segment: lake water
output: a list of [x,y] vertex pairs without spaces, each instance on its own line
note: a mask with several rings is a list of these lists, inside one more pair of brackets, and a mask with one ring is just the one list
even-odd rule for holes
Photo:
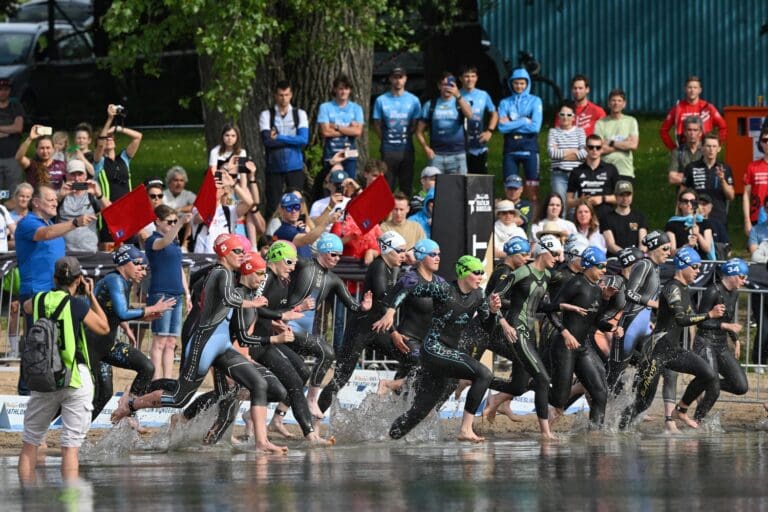
[[[471,446],[449,441],[427,441],[425,437],[409,442],[368,441],[338,445],[331,449],[306,450],[297,445],[285,456],[263,456],[225,444],[210,448],[193,444],[162,453],[129,451],[130,442],[114,438],[90,449],[81,469],[81,482],[65,488],[61,484],[56,456],[47,458],[37,483],[22,489],[16,476],[16,456],[0,456],[0,510],[216,510],[289,510],[343,512],[394,510],[442,511],[515,510],[729,510],[768,510],[768,433],[759,431],[671,436],[642,434],[575,434],[562,437],[559,443],[542,445],[532,433]],[[154,449],[164,448],[164,442],[155,441]],[[152,442],[142,448],[153,449]]]

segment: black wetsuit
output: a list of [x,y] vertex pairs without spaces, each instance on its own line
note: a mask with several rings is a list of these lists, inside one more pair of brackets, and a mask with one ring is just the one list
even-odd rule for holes
[[[597,328],[606,331],[612,330],[614,326],[602,320],[602,307],[601,289],[597,283],[593,283],[583,274],[578,274],[563,286],[554,301],[556,306],[565,303],[584,308],[587,312],[586,317],[572,311],[564,311],[561,318],[555,313],[549,313],[548,317],[558,332],[551,340],[552,388],[550,392],[550,402],[555,408],[566,409],[572,385],[572,379],[574,372],[592,398],[590,406],[590,419],[595,424],[602,424],[607,400],[607,386],[605,372],[602,362],[595,349],[593,335]],[[580,344],[579,348],[571,349],[567,348],[562,333],[566,328]]]
[[461,331],[466,327],[475,313],[490,323],[496,322],[496,316],[491,314],[482,290],[478,289],[465,293],[461,292],[457,282],[434,282],[422,283],[408,290],[403,289],[390,301],[390,307],[397,308],[409,294],[415,297],[430,297],[433,301],[433,312],[430,328],[424,340],[421,355],[422,371],[418,374],[415,386],[415,395],[410,409],[395,420],[390,430],[390,436],[395,439],[401,438],[426,417],[444,397],[446,388],[451,385],[454,379],[466,379],[472,381],[465,404],[465,412],[475,414],[480,405],[492,378],[492,372],[483,365],[458,348]]
[[[737,339],[735,334],[720,327],[724,323],[735,323],[735,312],[738,299],[738,290],[728,291],[722,283],[713,283],[703,293],[699,306],[700,311],[708,311],[718,304],[722,304],[726,307],[724,317],[716,319],[708,319],[699,324],[694,344],[694,352],[704,358],[722,378],[715,381],[716,385],[712,390],[714,396],[713,405],[721,390],[737,395],[747,394],[748,384],[747,376],[728,346],[728,338]],[[695,419],[700,420],[708,413],[710,409],[704,409],[703,404],[699,404],[695,413]]]
[[373,305],[369,311],[359,311],[349,319],[345,330],[343,343],[336,357],[334,376],[330,383],[323,389],[318,400],[318,405],[321,411],[325,412],[330,406],[335,395],[348,382],[363,351],[367,348],[372,349],[393,359],[404,361],[408,357],[394,347],[389,334],[373,331],[371,326],[383,316],[387,308],[385,301],[388,292],[394,288],[400,273],[400,267],[389,267],[380,255],[369,265],[364,279],[363,288],[364,293],[371,291],[373,298]]
[[707,314],[696,314],[692,308],[688,287],[673,278],[665,285],[660,294],[657,320],[649,347],[644,347],[647,354],[641,361],[634,383],[636,394],[635,403],[623,412],[620,427],[625,428],[632,419],[651,405],[663,370],[670,370],[695,375],[694,379],[687,388],[682,400],[685,404],[691,404],[703,391],[705,396],[699,401],[699,406],[709,411],[716,398],[717,374],[707,362],[696,354],[682,348],[683,330],[689,326],[699,324],[708,318]]
[[97,417],[113,395],[112,366],[138,372],[130,387],[131,394],[138,396],[146,393],[152,380],[155,368],[151,361],[138,349],[126,343],[116,341],[118,327],[121,322],[140,319],[145,315],[144,308],[129,308],[129,300],[131,282],[122,277],[119,272],[115,271],[104,276],[95,286],[94,293],[107,318],[110,330],[107,335],[98,335],[86,329],[90,362],[94,377],[93,420]]
[[[548,371],[551,375],[552,365],[550,358],[551,354],[550,346],[553,339],[558,332],[547,315],[541,322],[540,326],[539,353]],[[551,276],[547,288],[550,301],[556,297],[565,284],[578,274],[566,263],[559,266],[551,272]],[[559,317],[561,313],[556,312]]]

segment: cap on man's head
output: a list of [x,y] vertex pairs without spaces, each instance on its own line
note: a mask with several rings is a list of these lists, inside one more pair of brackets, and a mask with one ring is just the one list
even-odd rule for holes
[[407,74],[404,68],[402,67],[396,67],[391,70],[389,77],[401,76],[407,76]]
[[427,166],[422,170],[421,174],[421,178],[429,178],[434,177],[440,174],[442,174],[442,172],[439,168],[432,166]]
[[334,184],[340,184],[350,176],[343,170],[338,170],[336,171],[332,171],[330,175],[329,181]]
[[618,181],[615,187],[614,192],[615,195],[619,195],[628,193],[631,194],[633,193],[633,186],[631,182],[624,180],[620,180],[622,181]]
[[703,203],[712,204],[712,199],[710,195],[704,192],[698,194],[698,201],[700,204]]
[[72,159],[67,164],[67,173],[86,173],[85,163],[78,159]]
[[60,258],[55,262],[54,273],[54,278],[61,282],[68,284],[72,282],[74,278],[80,276],[82,273],[82,269],[77,259],[71,256],[65,256]]
[[284,193],[281,199],[281,207],[286,208],[292,206],[301,205],[301,200],[295,194],[291,193]]
[[518,189],[523,187],[523,182],[521,177],[517,174],[511,174],[505,179],[504,183],[506,188]]
[[10,79],[6,78],[0,78],[0,88],[9,88],[11,87],[11,83]]

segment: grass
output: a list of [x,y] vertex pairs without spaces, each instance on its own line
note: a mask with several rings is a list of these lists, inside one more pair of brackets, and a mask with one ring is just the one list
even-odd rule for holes
[[[638,116],[640,131],[640,148],[634,155],[635,172],[636,178],[634,206],[647,216],[650,228],[663,228],[669,217],[673,215],[675,203],[675,189],[667,183],[667,169],[669,153],[659,138],[658,131],[662,119],[658,117]],[[133,182],[138,183],[150,176],[164,176],[167,169],[173,165],[180,165],[186,169],[190,177],[190,187],[193,191],[198,188],[207,165],[208,151],[205,144],[202,130],[188,129],[172,130],[145,130],[142,145],[132,164]],[[738,196],[729,209],[728,228],[734,250],[738,254],[745,254],[746,242],[741,215],[741,200]],[[489,171],[498,177],[495,182],[497,196],[502,194],[501,163],[503,135],[496,133],[490,142]],[[541,152],[541,168],[542,172],[540,198],[549,193],[549,161],[544,147],[549,126],[544,126],[539,140]],[[373,156],[378,155],[379,142],[372,129],[369,133],[369,147]],[[421,149],[417,147],[416,160],[416,170],[426,166],[426,159]],[[735,174],[742,169],[733,169]]]

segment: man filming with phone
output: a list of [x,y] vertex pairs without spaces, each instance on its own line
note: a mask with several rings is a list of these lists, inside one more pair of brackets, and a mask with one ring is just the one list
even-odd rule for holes
[[[88,179],[84,163],[80,160],[70,160],[67,165],[67,181],[63,184],[59,194],[59,203],[57,209],[57,215],[60,221],[69,221],[83,215],[96,216],[103,209],[111,204],[108,198],[103,195],[99,186],[94,180]],[[98,248],[98,229],[95,222],[84,226],[80,226],[63,235],[67,251],[97,252]]]
[[274,234],[274,238],[278,240],[285,240],[291,242],[296,246],[298,256],[304,259],[310,259],[312,255],[311,246],[328,228],[332,224],[340,219],[342,212],[332,197],[328,205],[314,221],[314,227],[309,229],[305,219],[301,219],[301,199],[293,193],[287,193],[282,196],[279,211],[281,224]]

